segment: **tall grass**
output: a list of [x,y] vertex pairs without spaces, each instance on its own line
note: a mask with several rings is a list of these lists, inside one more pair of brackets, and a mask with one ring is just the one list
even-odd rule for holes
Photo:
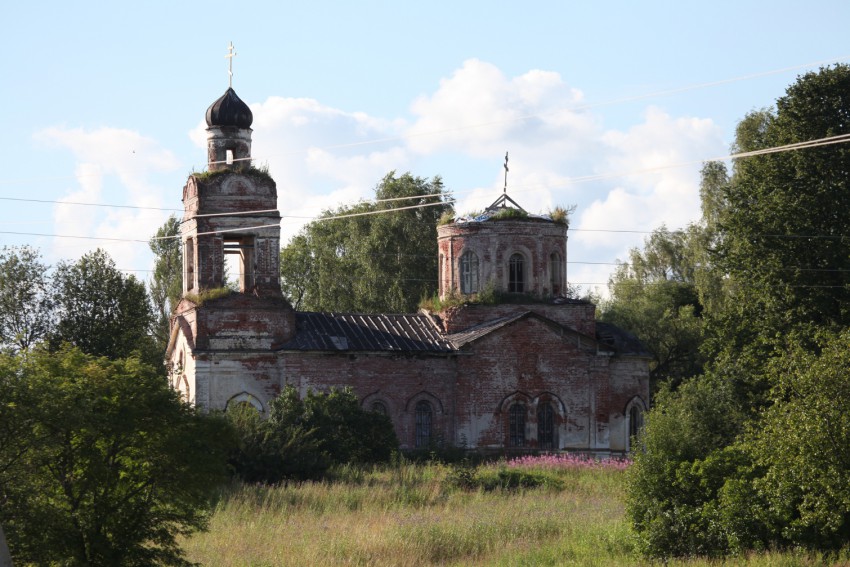
[[[619,463],[560,462],[539,458],[535,461],[495,463],[474,468],[474,478],[498,477],[501,472],[519,470],[549,479],[533,488],[513,488],[500,484],[463,489],[454,480],[459,469],[439,464],[414,464],[407,462],[368,470],[347,467],[333,471],[333,481],[294,484],[272,487],[235,484],[222,494],[213,513],[209,532],[195,535],[181,542],[190,560],[206,565],[235,566],[385,565],[400,566],[439,565],[625,565],[648,564],[633,554],[632,540],[623,515],[623,474]],[[776,553],[740,558],[727,564],[771,565],[821,565],[823,557]],[[720,565],[724,562],[672,561],[669,565]]]

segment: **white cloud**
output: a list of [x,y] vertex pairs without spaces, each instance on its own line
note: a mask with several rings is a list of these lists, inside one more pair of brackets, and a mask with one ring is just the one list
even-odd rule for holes
[[[506,77],[496,66],[472,58],[441,83],[433,93],[418,98],[411,107],[417,119],[408,130],[410,149],[424,156],[450,152],[474,159],[484,156],[495,158],[509,148],[511,158],[507,192],[531,212],[544,211],[555,205],[579,205],[571,227],[585,230],[570,233],[570,258],[586,261],[608,262],[625,257],[629,248],[642,245],[644,234],[608,231],[623,230],[650,231],[664,224],[675,229],[699,218],[699,160],[722,152],[724,144],[719,126],[709,119],[693,117],[672,117],[656,106],[647,108],[641,122],[625,130],[604,129],[603,115],[584,105],[581,90],[569,87],[559,74],[535,69],[515,78]],[[489,189],[478,186],[459,199],[458,208],[461,212],[482,208],[498,196],[505,179],[500,175],[491,178]],[[612,267],[577,265],[570,268],[571,281],[605,282]],[[628,175],[571,183],[570,179],[624,172]]]
[[[164,221],[168,213],[141,209],[92,207],[77,205],[72,203],[102,203],[133,207],[165,207],[164,203],[173,203],[174,187],[157,184],[150,178],[158,173],[175,171],[180,163],[171,151],[163,149],[153,140],[131,130],[108,128],[89,130],[80,128],[72,129],[54,127],[42,130],[35,135],[36,140],[71,150],[77,160],[76,176],[79,188],[68,192],[54,208],[54,233],[61,235],[99,237],[105,240],[71,239],[54,239],[51,257],[74,259],[87,251],[100,247],[108,251],[121,269],[143,270],[148,268],[149,252],[145,244],[108,239],[132,239],[147,240]],[[140,279],[146,279],[146,272],[137,272]]]
[[438,89],[431,95],[421,96],[412,103],[411,110],[417,119],[408,130],[410,148],[423,155],[441,151],[454,151],[477,157],[491,157],[504,151],[505,147],[514,148],[520,145],[552,153],[575,150],[575,141],[587,138],[582,133],[595,128],[594,120],[585,113],[573,110],[582,99],[581,92],[566,85],[557,73],[534,69],[516,78],[508,78],[495,65],[470,58],[448,79],[441,80]]
[[[500,195],[504,183],[503,156],[509,150],[508,194],[532,213],[545,211],[556,205],[578,205],[572,225],[569,244],[569,260],[608,262],[625,257],[629,247],[640,246],[645,234],[587,231],[593,229],[649,231],[663,224],[676,229],[699,215],[698,182],[699,163],[669,169],[671,165],[697,161],[722,152],[725,145],[719,127],[707,118],[670,116],[662,108],[648,107],[637,123],[627,128],[604,127],[604,112],[584,104],[582,92],[555,72],[534,69],[514,77],[506,76],[497,66],[472,58],[410,104],[410,116],[376,116],[330,107],[314,99],[270,96],[263,102],[250,104],[254,115],[252,152],[257,165],[267,164],[277,183],[284,242],[320,211],[372,197],[375,184],[390,170],[428,176],[442,174],[447,187],[458,191],[457,210],[462,213],[485,207]],[[85,200],[151,206],[180,206],[176,196],[183,181],[171,175],[162,187],[153,182],[157,174],[174,171],[178,160],[155,142],[131,131],[105,128],[93,130],[51,128],[40,133],[39,138],[72,150],[78,161],[79,188],[66,196],[67,200]],[[131,210],[84,211],[68,206],[56,208],[57,232],[147,239],[165,217]],[[606,282],[611,266],[570,265],[570,281]],[[186,160],[197,164],[205,158],[206,125],[202,120],[189,134],[199,150]],[[129,258],[148,247],[106,245]],[[613,173],[628,174],[580,183],[582,177]]]
[[[315,217],[324,210],[375,196],[372,189],[386,173],[394,169],[405,170],[410,161],[403,141],[399,137],[403,121],[370,116],[361,112],[349,112],[326,106],[313,99],[272,96],[260,103],[250,105],[254,116],[252,140],[252,154],[256,165],[267,165],[277,184],[279,209],[284,217]],[[306,220],[284,218],[282,225],[282,239],[284,243],[299,230]],[[198,147],[206,148],[206,124],[202,120],[189,135]]]

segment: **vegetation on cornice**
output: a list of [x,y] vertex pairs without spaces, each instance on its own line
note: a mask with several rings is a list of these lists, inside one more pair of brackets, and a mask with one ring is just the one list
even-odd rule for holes
[[438,220],[437,226],[441,226],[453,223],[455,219],[455,214],[453,210],[450,210],[443,213]]
[[572,205],[572,206],[565,208],[561,206],[557,206],[549,211],[549,216],[554,223],[560,224],[569,225],[569,219],[571,215],[576,209],[576,205]]
[[459,307],[467,305],[495,305],[501,303],[503,293],[496,291],[493,284],[489,282],[480,292],[473,294],[462,294],[456,290],[452,290],[446,297],[442,298],[436,293],[430,297],[423,298],[420,303],[420,308],[432,312],[437,312],[454,307]]
[[218,288],[207,289],[197,293],[186,293],[184,298],[192,302],[198,306],[202,305],[206,302],[228,296],[234,291],[227,287],[220,287]]
[[513,207],[499,207],[498,209],[478,210],[457,216],[453,214],[445,214],[440,218],[439,225],[451,224],[455,222],[456,218],[467,219],[476,219],[483,215],[487,214],[491,215],[481,222],[507,220],[521,220],[525,219],[540,220],[546,221],[551,219],[553,223],[565,225],[569,225],[570,217],[577,207],[573,205],[565,207],[559,205],[551,209],[546,213],[539,216],[531,214],[524,210]]
[[200,181],[208,182],[219,177],[229,174],[240,174],[249,176],[261,181],[267,181],[272,182],[274,181],[269,172],[268,164],[264,164],[259,166],[249,165],[236,165],[231,168],[226,168],[215,170],[209,170],[202,172],[193,172],[190,174]]
[[525,219],[529,216],[527,212],[523,210],[510,207],[501,207],[496,213],[491,216],[489,220],[499,221],[500,220],[514,220]]

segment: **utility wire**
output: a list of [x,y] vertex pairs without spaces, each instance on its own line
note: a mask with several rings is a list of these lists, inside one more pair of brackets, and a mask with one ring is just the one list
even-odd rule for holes
[[[512,188],[512,193],[525,193],[545,188],[552,189],[580,183],[649,173],[717,161],[726,161],[754,157],[776,153],[806,149],[850,142],[850,133],[833,136],[756,150],[725,155],[649,168],[644,168],[626,171],[597,174],[570,178],[564,183],[551,184],[517,185]],[[68,201],[4,197],[0,197],[1,200],[117,208],[182,212],[183,209],[77,202]],[[406,197],[398,197],[382,199],[362,199],[361,203],[381,203],[416,199],[455,197],[471,193],[475,190],[447,190],[437,194],[431,193]],[[227,213],[215,213],[196,215],[194,217],[206,217],[260,214],[279,211],[277,208]],[[282,215],[281,218],[304,220],[318,220],[325,217],[310,217]],[[641,233],[647,231],[609,230],[598,230],[605,232],[634,232]],[[387,209],[382,212],[391,212],[405,209]],[[452,201],[443,201],[434,205],[450,203]],[[591,231],[595,229],[571,229],[576,230]]]
[[[564,110],[576,112],[603,106],[608,106],[685,92],[693,90],[737,82],[796,70],[818,66],[848,59],[850,55],[798,65],[726,79],[701,83],[627,97],[569,107]],[[316,149],[322,150],[343,149],[383,143],[401,141],[414,138],[438,135],[479,128],[525,121],[550,115],[554,112],[546,113],[532,114],[501,120],[465,125],[444,129],[356,142],[324,146]],[[252,159],[271,159],[268,157],[240,158],[231,160],[215,161],[209,162],[208,165],[230,163],[236,161],[244,161]],[[291,155],[298,155],[308,150],[296,150],[272,157],[283,157]]]
[[[664,96],[763,77],[791,71],[815,67],[850,59],[850,55],[843,56],[734,77],[733,78],[711,81],[656,91],[648,93],[569,107],[565,110],[579,111]],[[547,116],[553,113],[539,113],[498,121],[465,125],[449,129],[436,130],[401,136],[330,145],[316,148],[322,150],[342,149],[402,140],[417,137],[434,135],[521,121]],[[5,185],[74,179],[78,179],[79,175],[34,178],[0,179],[0,185]],[[279,154],[272,157],[282,157],[304,153],[309,150],[298,150]],[[255,160],[270,159],[262,156],[249,158],[238,158],[231,161]],[[209,162],[216,164],[225,162]],[[7,197],[6,200],[16,200]]]
[[[575,178],[570,182],[578,182],[659,170],[708,161],[717,161],[748,158],[757,156],[850,142],[850,133],[746,152],[681,164],[644,169],[629,173],[605,174]],[[452,200],[434,202],[409,206],[322,217],[313,217],[313,222],[320,222],[348,218],[373,215],[434,206],[441,206],[454,203]],[[61,235],[5,231],[0,231],[0,234],[7,234],[50,237],[135,242],[150,242],[147,240],[117,238]],[[227,229],[197,234],[203,235],[282,227],[280,223],[269,224],[231,229]],[[568,228],[573,231],[617,233],[650,234],[654,231],[618,229],[584,229]],[[762,235],[766,237],[799,238],[842,238],[842,236],[828,235]],[[456,191],[448,191],[437,195],[429,194],[424,196],[395,198],[388,200],[401,200],[425,197],[439,197],[455,195],[461,193]],[[278,209],[267,209],[256,211],[242,211],[234,214],[249,214],[273,212]],[[179,236],[167,236],[163,237],[152,237],[151,240],[165,240],[179,238]],[[200,217],[207,216],[230,216],[232,213],[216,213],[207,215],[196,215]],[[124,208],[143,208],[145,207],[118,206]],[[299,218],[305,221],[304,217],[280,217],[284,218]],[[76,203],[90,205],[90,203]]]

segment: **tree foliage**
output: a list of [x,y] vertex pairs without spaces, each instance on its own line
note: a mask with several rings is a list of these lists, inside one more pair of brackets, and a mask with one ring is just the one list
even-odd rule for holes
[[[85,354],[77,349],[63,349],[52,354],[40,349],[19,358],[4,357],[0,363],[2,384],[29,398],[28,408],[0,417],[3,426],[22,428],[26,446],[4,443],[0,448],[0,462],[7,464],[0,481],[4,505],[0,513],[15,560],[40,564],[98,565],[184,565],[175,537],[205,527],[209,500],[215,487],[225,478],[225,455],[228,449],[229,430],[224,420],[198,414],[169,389],[160,372],[135,358],[110,361]],[[4,410],[10,409],[10,398],[4,397]]]
[[51,342],[56,345],[66,342],[89,354],[116,359],[122,358],[135,351],[140,353],[148,363],[155,364],[161,363],[162,353],[158,351],[150,333],[153,320],[153,314],[145,286],[132,275],[125,276],[117,269],[113,260],[105,251],[100,249],[82,256],[76,263],[62,262],[56,267],[54,277],[58,319]]
[[230,459],[238,477],[250,482],[274,483],[289,479],[320,479],[333,464],[364,464],[388,461],[398,444],[392,424],[387,416],[362,409],[355,395],[348,389],[320,393],[309,391],[304,398],[289,384],[278,397],[271,401],[268,419],[263,419],[254,408],[246,404],[228,411],[229,418],[239,433],[239,448]]
[[652,384],[669,383],[674,386],[683,380],[701,373],[703,360],[700,354],[702,335],[702,308],[695,280],[695,267],[693,261],[697,227],[693,227],[688,231],[671,232],[663,227],[654,232],[646,241],[643,250],[631,249],[628,263],[620,264],[609,281],[610,299],[604,303],[600,318],[633,332],[654,356],[649,373]]
[[[400,176],[391,171],[378,185],[375,192],[378,202],[364,202],[327,211],[322,216],[327,219],[311,222],[281,253],[281,274],[283,291],[296,308],[305,310],[349,312],[409,312],[415,310],[421,298],[432,295],[436,290],[437,257],[436,226],[442,214],[453,209],[445,199],[442,182],[438,177],[429,180],[406,173]],[[391,209],[405,209],[385,213]]]
[[154,272],[149,286],[151,299],[154,307],[154,321],[152,329],[160,351],[164,352],[168,343],[170,332],[170,317],[182,296],[182,253],[181,240],[177,237],[180,233],[180,221],[172,214],[150,240],[148,245],[155,256]]
[[14,351],[27,350],[48,335],[51,329],[53,310],[53,296],[46,265],[42,261],[38,251],[28,246],[18,247],[3,247],[0,251],[0,347]]
[[[846,426],[850,395],[847,384],[850,311],[850,247],[845,236],[850,230],[850,150],[838,144],[736,159],[730,176],[721,164],[708,164],[703,170],[703,216],[696,265],[706,269],[695,274],[696,288],[703,307],[705,375],[689,380],[677,392],[660,395],[650,414],[630,476],[628,511],[643,551],[654,556],[716,554],[779,546],[836,549],[850,544],[850,429]],[[752,151],[850,133],[850,66],[838,65],[801,76],[776,103],[776,109],[756,110],[741,120],[736,133],[736,151]]]
[[850,331],[846,330],[836,336],[820,334],[818,354],[797,344],[771,365],[772,404],[744,443],[761,471],[753,484],[765,505],[744,512],[757,515],[770,530],[771,542],[822,548],[841,548],[850,541],[850,427],[847,420],[850,410]]

